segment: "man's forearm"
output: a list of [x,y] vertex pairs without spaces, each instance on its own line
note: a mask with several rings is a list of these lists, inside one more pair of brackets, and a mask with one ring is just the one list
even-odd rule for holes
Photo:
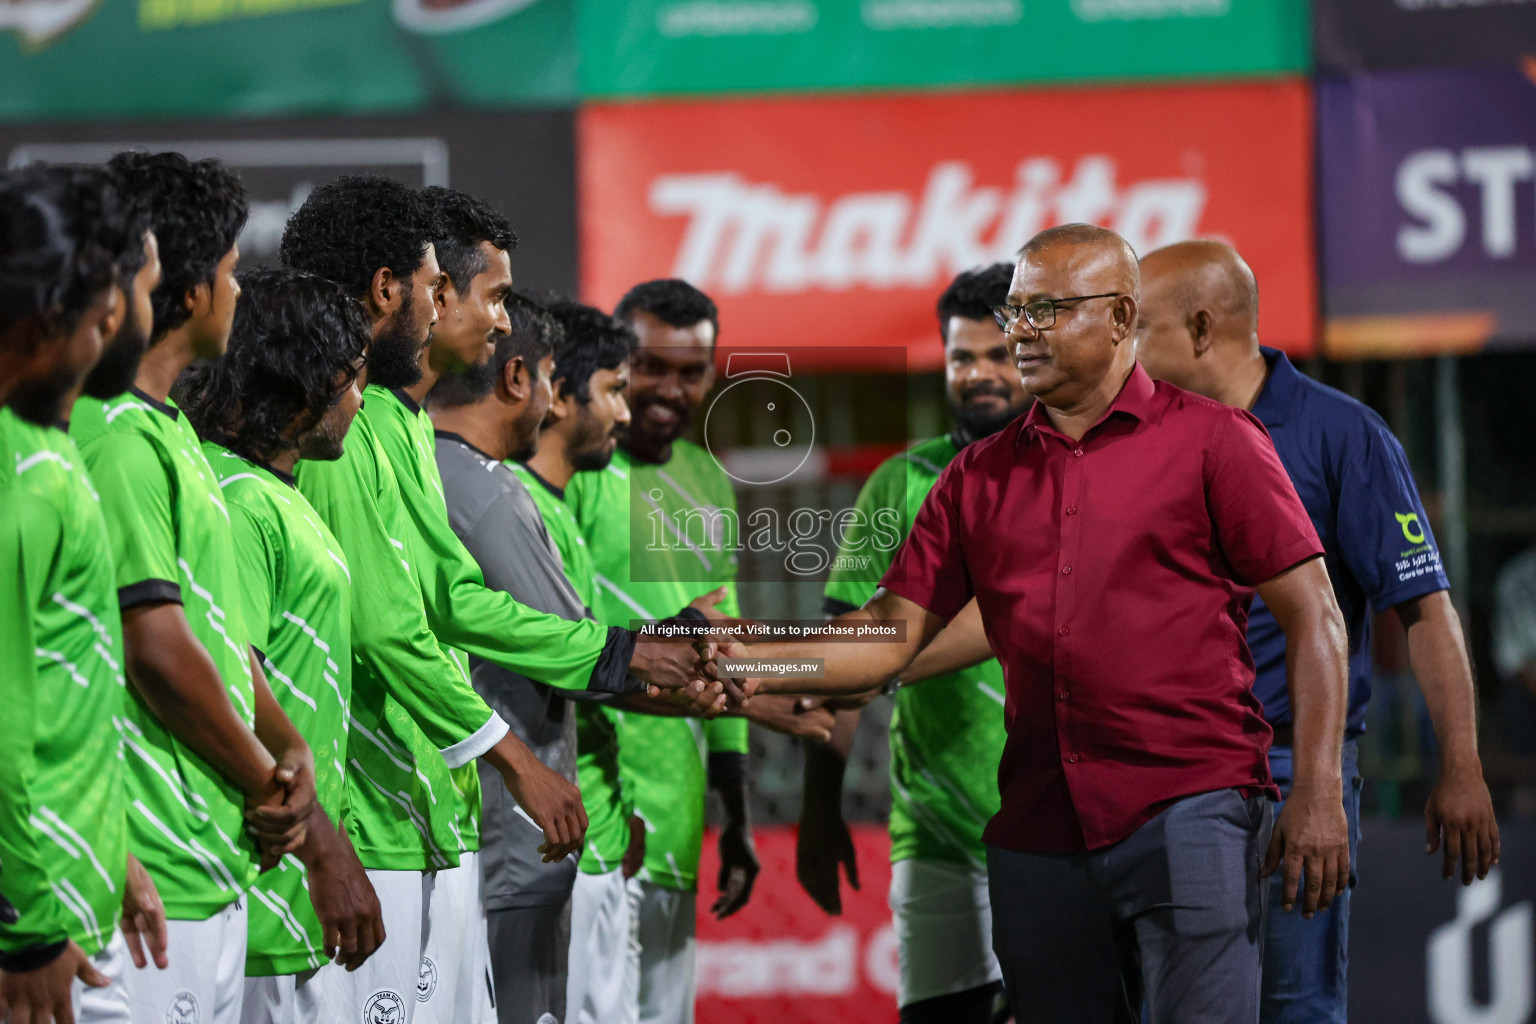
[[831,741],[827,743],[807,743],[802,794],[802,815],[836,812],[840,816],[844,775],[862,712],[858,710],[836,712]]
[[883,592],[863,607],[831,620],[835,624],[854,626],[875,621],[902,622],[905,635],[892,641],[852,643],[806,641],[747,645],[745,657],[756,659],[822,659],[824,663],[823,677],[814,679],[761,677],[756,692],[839,696],[875,689],[905,669],[942,627],[943,621],[914,603]]
[[747,785],[744,778],[732,778],[724,780],[711,780],[711,786],[721,799],[723,818],[722,829],[736,829],[750,830],[750,814],[747,797]]
[[986,638],[977,602],[973,599],[911,662],[900,674],[904,684],[912,684],[938,676],[948,675],[987,661],[995,657]]
[[262,794],[272,788],[275,759],[233,707],[221,676],[202,646],[192,637],[178,605],[174,613],[180,620],[180,629],[155,629],[140,636],[141,616],[155,614],[162,609],[132,609],[124,618],[125,646],[129,676],[136,692],[167,729],[246,794]]
[[1341,620],[1320,607],[1298,615],[1286,632],[1288,682],[1292,707],[1295,754],[1293,788],[1324,788],[1342,790],[1342,748],[1348,701],[1347,641]]
[[1475,688],[1460,621],[1446,591],[1440,591],[1396,606],[1397,613],[1407,629],[1410,666],[1423,693],[1430,714],[1445,770],[1474,769],[1481,772],[1477,749]]
[[288,753],[308,749],[308,744],[278,703],[253,652],[251,662],[255,704],[254,711],[255,731],[258,738],[276,761]]

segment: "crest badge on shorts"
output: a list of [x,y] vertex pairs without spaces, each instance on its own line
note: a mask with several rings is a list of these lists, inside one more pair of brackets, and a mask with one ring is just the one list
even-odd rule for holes
[[195,995],[187,990],[180,990],[174,994],[167,1007],[165,1018],[166,1024],[201,1024],[200,1005]]
[[423,956],[419,968],[416,996],[418,1002],[428,1002],[432,997],[438,984],[438,972],[434,963],[430,958]]
[[362,1020],[364,1024],[404,1024],[406,1019],[404,998],[391,990],[379,990],[369,997],[363,1009]]

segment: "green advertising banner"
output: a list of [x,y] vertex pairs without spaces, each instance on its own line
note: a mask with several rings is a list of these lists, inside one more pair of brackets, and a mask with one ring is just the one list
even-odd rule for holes
[[126,117],[241,116],[325,112],[405,112],[449,105],[474,106],[567,102],[576,97],[576,0],[3,0],[0,4],[0,119],[15,121]]
[[1204,76],[1240,76],[1302,71],[1310,66],[1310,4],[1305,0],[663,0],[641,4],[626,0],[581,0],[579,7],[583,92],[601,96],[831,89]]

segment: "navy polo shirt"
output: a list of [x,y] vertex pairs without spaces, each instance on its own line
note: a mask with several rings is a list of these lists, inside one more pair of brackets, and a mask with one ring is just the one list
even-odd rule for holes
[[[1325,549],[1325,561],[1348,630],[1350,691],[1347,734],[1355,737],[1362,732],[1371,687],[1370,617],[1403,602],[1450,587],[1403,448],[1378,414],[1353,398],[1304,376],[1278,349],[1261,349],[1271,371],[1251,412],[1264,424]],[[1248,640],[1256,668],[1254,692],[1272,726],[1292,722],[1286,679],[1284,633],[1256,594],[1249,617]]]

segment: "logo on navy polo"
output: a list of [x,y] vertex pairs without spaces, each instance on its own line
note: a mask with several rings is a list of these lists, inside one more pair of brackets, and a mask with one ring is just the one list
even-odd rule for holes
[[430,958],[423,956],[419,968],[416,995],[418,1002],[425,1002],[430,1000],[435,992],[438,981],[438,974],[436,966]]
[[362,1016],[363,1024],[404,1024],[406,1019],[404,999],[398,994],[389,990],[381,990],[373,994],[365,1004]]
[[166,1024],[200,1024],[201,1020],[199,1001],[191,991],[181,990],[174,994],[167,1008],[165,1016]]

